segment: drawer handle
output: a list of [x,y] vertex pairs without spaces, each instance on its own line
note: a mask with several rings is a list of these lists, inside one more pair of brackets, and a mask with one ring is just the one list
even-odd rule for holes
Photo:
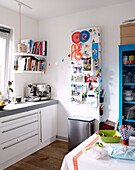
[[15,143],[2,148],[2,150],[8,149],[9,148],[15,145],[20,143],[33,137],[39,135],[37,134],[39,133],[35,134],[20,141],[16,142]]
[[0,133],[5,133],[16,129],[21,128],[21,127],[26,126],[30,124],[32,124],[36,122],[38,122],[38,120],[35,120],[35,121],[22,125],[14,128],[3,131]]
[[24,116],[12,119],[4,121],[3,121],[0,123],[5,123],[16,120],[27,117],[38,114],[39,113],[35,113],[31,114]]

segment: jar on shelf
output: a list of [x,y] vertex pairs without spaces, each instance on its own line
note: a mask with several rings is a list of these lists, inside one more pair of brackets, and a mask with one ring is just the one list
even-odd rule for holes
[[129,56],[125,55],[123,57],[123,65],[127,65],[128,63],[128,57]]
[[129,65],[133,65],[134,63],[134,55],[129,55]]

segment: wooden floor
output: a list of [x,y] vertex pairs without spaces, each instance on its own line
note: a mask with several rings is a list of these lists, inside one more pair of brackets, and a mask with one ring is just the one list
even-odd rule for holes
[[68,152],[68,144],[67,142],[55,141],[55,142],[42,149],[27,157],[13,165],[6,169],[7,170],[60,170],[61,165],[64,157]]

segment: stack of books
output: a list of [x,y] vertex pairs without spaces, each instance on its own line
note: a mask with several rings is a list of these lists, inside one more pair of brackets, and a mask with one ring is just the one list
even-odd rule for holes
[[19,57],[18,60],[18,71],[44,71],[45,67],[45,59],[40,60],[36,59],[33,57]]
[[24,48],[23,52],[28,53],[39,55],[42,55],[47,56],[47,41],[35,41],[35,42],[32,40],[21,40],[21,44],[26,47]]

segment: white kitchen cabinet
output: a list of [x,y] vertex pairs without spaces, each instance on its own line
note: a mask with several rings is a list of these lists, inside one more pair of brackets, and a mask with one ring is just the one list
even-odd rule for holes
[[25,157],[33,153],[42,148],[55,141],[56,140],[57,124],[57,104],[53,104],[55,105],[52,105],[41,108],[34,110],[24,112],[3,117],[0,118],[0,170],[6,168],[20,160]]
[[34,147],[39,144],[40,134],[39,124],[40,122],[40,115],[38,111],[27,111],[29,112],[25,112],[18,114],[1,118],[0,119],[0,164],[7,161],[12,158]]
[[57,127],[57,105],[53,105],[46,107],[42,109],[41,110],[41,142],[44,142],[53,137],[56,137]]
[[34,113],[36,112],[30,114],[29,116],[29,114],[25,112],[25,114],[24,112],[22,116],[21,113],[19,117],[15,117],[13,118],[11,117],[5,120],[3,120],[1,121],[0,134],[0,144],[5,143],[3,142],[9,141],[18,137],[27,134],[25,133],[29,133],[35,130],[38,130],[39,128],[39,114],[38,112]]

